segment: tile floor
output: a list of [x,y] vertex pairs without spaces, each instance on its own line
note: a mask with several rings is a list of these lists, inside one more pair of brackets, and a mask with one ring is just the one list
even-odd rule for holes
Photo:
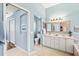
[[70,56],[72,55],[64,52],[63,52],[53,49],[52,49],[45,47],[39,46],[35,46],[34,52],[33,50],[30,54],[32,56]]
[[20,50],[22,49],[16,48],[12,48],[14,49],[7,50],[7,51],[6,55],[9,56],[28,56],[28,53],[24,51]]
[[[38,45],[36,46],[35,46],[34,50],[32,52],[31,51],[29,55],[32,56],[73,56],[69,54],[64,52],[59,51],[54,49],[49,49],[51,48],[43,47]],[[22,49],[17,48],[13,48],[13,49],[7,51],[7,56],[28,56],[28,53],[21,50]]]

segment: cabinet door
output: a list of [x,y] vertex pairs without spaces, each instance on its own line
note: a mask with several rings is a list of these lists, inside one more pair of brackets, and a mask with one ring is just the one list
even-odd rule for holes
[[59,40],[59,49],[63,51],[65,51],[65,38],[59,38],[60,42]]
[[3,56],[3,47],[4,46],[0,45],[0,56]]
[[57,37],[55,37],[55,49],[59,49],[59,38]]
[[50,47],[50,37],[48,36],[44,36],[43,43],[44,46]]
[[66,52],[73,53],[73,48],[74,40],[70,39],[66,39]]
[[51,37],[51,48],[54,48],[55,42],[54,37]]

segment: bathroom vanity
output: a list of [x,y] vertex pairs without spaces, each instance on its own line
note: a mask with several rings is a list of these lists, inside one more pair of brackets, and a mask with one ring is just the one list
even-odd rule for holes
[[44,46],[55,49],[59,50],[73,54],[73,50],[74,38],[72,37],[67,36],[63,36],[59,35],[60,36],[55,36],[51,34],[44,34],[43,39],[43,46]]
[[71,28],[71,21],[69,20],[60,20],[62,21],[57,20],[53,21],[55,20],[51,21],[49,21],[45,22],[45,27],[44,27],[46,31],[46,33],[44,33],[43,38],[43,46],[44,46],[55,49],[59,50],[73,54],[73,49],[74,41],[74,37],[71,36],[72,34],[71,30],[70,32]]
[[42,42],[43,46],[44,46],[55,49],[66,52],[71,54],[78,55],[79,55],[79,50],[78,52],[79,46],[79,45],[75,46],[73,45],[79,43],[79,39],[73,35],[72,34],[71,25],[71,21],[69,20],[63,20],[65,19],[59,20],[54,20],[54,19],[50,21],[46,21],[44,24],[44,27],[43,28],[45,29],[45,33],[43,33],[43,44]]

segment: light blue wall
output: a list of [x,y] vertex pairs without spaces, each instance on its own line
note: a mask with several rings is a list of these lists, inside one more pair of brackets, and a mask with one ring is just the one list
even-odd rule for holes
[[74,36],[79,36],[79,32],[74,32],[73,28],[75,25],[79,26],[79,3],[62,3],[48,8],[46,10],[46,20],[48,20],[48,21],[53,17],[61,16],[62,17],[66,20],[71,20],[71,29],[73,33]]
[[2,10],[3,6],[4,5],[0,4],[0,41],[3,41],[4,37],[4,33],[3,24],[3,8]]
[[3,51],[4,53],[4,43],[3,45],[4,39],[4,34],[3,21],[4,21],[3,18],[3,4],[0,3],[0,56],[3,56],[4,55]]
[[45,9],[41,4],[37,3],[15,3],[22,7],[30,11],[31,13],[30,20],[31,18],[30,27],[31,25],[30,33],[31,31],[30,38],[31,36],[30,43],[30,51],[33,50],[34,42],[34,16],[36,16],[40,18],[42,18],[42,20],[45,20]]
[[17,4],[28,10],[34,15],[38,17],[42,17],[44,20],[45,16],[45,8],[39,3],[19,3]]

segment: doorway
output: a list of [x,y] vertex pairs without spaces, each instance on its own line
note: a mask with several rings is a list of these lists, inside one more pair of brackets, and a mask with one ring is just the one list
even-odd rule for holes
[[10,38],[9,36],[10,41],[14,44],[16,44],[15,39],[15,27],[16,23],[15,25],[15,20],[9,20],[9,29],[10,33],[9,31],[10,36],[9,34]]
[[16,39],[15,41],[16,37],[16,22],[15,17],[13,17],[14,12],[18,10],[18,8],[16,8],[13,6],[9,4],[6,4],[6,26],[7,24],[6,29],[6,33],[7,37],[6,40],[7,46],[7,50],[8,50],[12,49],[16,47]]
[[[6,4],[6,22],[7,20],[6,24],[7,22],[6,30],[6,34],[7,38],[6,39],[7,45],[6,49],[7,47],[6,54],[7,55],[9,55],[7,56],[12,55],[13,56],[14,54],[14,56],[19,54],[16,53],[18,52],[20,52],[24,55],[25,53],[27,56],[28,52],[27,54],[28,49],[27,51],[28,47],[27,46],[27,41],[28,35],[27,37],[28,31],[28,20],[29,18],[28,11],[25,11],[25,10],[18,7],[12,4],[8,4],[10,3]],[[21,55],[20,53],[19,55]],[[11,53],[12,53],[12,54],[11,55]]]
[[41,40],[42,38],[41,39],[42,29],[42,23],[41,25],[42,21],[42,18],[40,18],[36,16],[34,16],[34,44],[36,45],[40,45],[41,44]]
[[16,46],[15,38],[16,34],[15,36],[16,32],[15,34],[15,27],[16,29],[15,24],[16,26],[15,21],[14,19],[6,19],[8,20],[7,31],[7,41],[6,39],[7,43],[7,50],[17,47]]

